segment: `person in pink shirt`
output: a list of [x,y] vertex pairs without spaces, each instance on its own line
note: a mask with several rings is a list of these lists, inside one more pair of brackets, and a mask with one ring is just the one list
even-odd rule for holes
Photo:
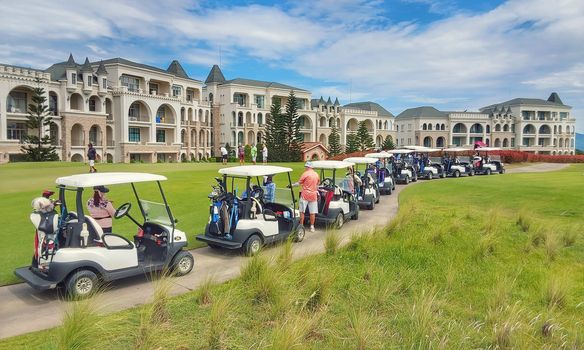
[[302,186],[299,201],[300,222],[303,226],[304,222],[306,209],[308,208],[309,212],[310,232],[314,232],[315,217],[318,210],[317,199],[318,201],[318,188],[320,181],[319,175],[313,170],[312,162],[308,161],[305,164],[305,170],[298,182],[293,185],[298,185]]
[[88,211],[90,216],[93,217],[102,228],[104,233],[112,233],[112,219],[116,211],[111,202],[105,197],[105,193],[109,192],[109,189],[104,186],[95,186],[94,189],[94,193],[93,197],[88,200],[87,205]]

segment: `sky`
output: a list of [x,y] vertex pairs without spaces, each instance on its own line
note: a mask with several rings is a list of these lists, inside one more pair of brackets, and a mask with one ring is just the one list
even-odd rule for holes
[[178,59],[192,78],[204,80],[213,64],[219,64],[227,79],[245,78],[278,82],[310,90],[315,98],[338,97],[342,104],[363,101],[376,101],[395,115],[408,108],[431,105],[440,110],[477,110],[481,107],[519,97],[547,99],[551,92],[557,92],[565,104],[572,106],[578,131],[584,132],[584,0],[320,0],[265,1],[187,0],[90,0],[78,1],[56,0],[49,3],[44,0],[0,0],[2,15],[0,22],[0,63],[44,69],[57,62],[65,61],[71,52],[80,64],[87,56],[91,61],[120,57],[166,69],[172,60]]

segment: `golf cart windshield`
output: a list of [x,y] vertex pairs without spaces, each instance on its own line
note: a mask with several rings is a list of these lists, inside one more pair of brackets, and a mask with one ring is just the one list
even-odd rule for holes
[[172,222],[165,204],[161,203],[154,202],[146,200],[140,199],[139,202],[142,208],[144,216],[145,222],[151,222],[171,226]]

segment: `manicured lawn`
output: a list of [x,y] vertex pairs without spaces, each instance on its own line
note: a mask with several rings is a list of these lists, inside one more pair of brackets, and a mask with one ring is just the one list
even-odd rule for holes
[[[291,264],[284,253],[272,264],[262,257],[249,260],[240,279],[216,286],[208,285],[197,291],[167,300],[159,295],[156,303],[103,317],[79,327],[79,318],[59,328],[14,338],[0,343],[0,348],[50,348],[74,346],[67,330],[88,336],[75,338],[80,349],[98,348],[106,344],[110,348],[246,349],[251,348],[289,349],[386,349],[390,348],[441,349],[542,349],[584,349],[584,235],[582,230],[584,165],[577,165],[560,172],[498,175],[427,182],[407,188],[402,194],[399,216],[384,230],[352,239],[348,246],[333,253],[310,257]],[[78,316],[91,314],[77,306]]]
[[[3,229],[0,236],[3,243],[0,252],[0,285],[10,284],[18,281],[13,273],[14,268],[29,264],[32,252],[34,229],[29,219],[32,199],[39,196],[44,189],[55,189],[55,181],[57,177],[87,172],[87,166],[79,163],[54,162],[49,163],[13,163],[0,166],[0,224]],[[174,215],[179,221],[176,227],[188,233],[190,247],[202,246],[202,243],[195,241],[194,235],[202,232],[208,219],[208,201],[207,197],[221,164],[213,163],[176,163],[174,164],[100,164],[97,169],[101,172],[149,172],[164,175],[169,180],[162,184]],[[130,185],[111,186],[108,197],[113,200],[115,208],[128,200],[133,203],[132,215],[141,219]],[[118,233],[130,238],[136,233],[137,228],[128,218],[114,221],[114,232]],[[162,202],[157,189],[153,184],[137,185],[141,198]],[[302,163],[286,165],[298,170],[302,169]],[[89,198],[93,191],[88,191],[84,198]],[[300,171],[295,171],[294,176],[298,175]],[[230,166],[237,165],[230,162]]]

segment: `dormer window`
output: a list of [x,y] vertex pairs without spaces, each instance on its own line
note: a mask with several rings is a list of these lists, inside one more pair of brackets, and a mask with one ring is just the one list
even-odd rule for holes
[[172,87],[172,91],[173,97],[180,97],[182,94],[182,87],[177,85],[173,85]]
[[71,82],[72,84],[76,84],[77,82],[77,75],[76,73],[72,73],[71,76]]
[[139,87],[139,78],[125,75],[121,75],[121,82],[122,86],[126,86],[128,90],[134,92],[138,91]]
[[92,75],[87,75],[86,79],[87,83],[87,86],[91,86],[92,85],[93,81],[92,82],[93,78]]
[[107,78],[102,78],[102,87],[103,89],[107,89]]

